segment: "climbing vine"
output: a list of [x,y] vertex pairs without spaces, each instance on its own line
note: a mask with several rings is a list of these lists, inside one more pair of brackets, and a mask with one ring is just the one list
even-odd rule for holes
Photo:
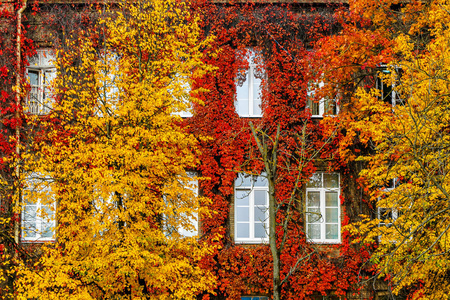
[[[222,248],[205,262],[205,266],[212,269],[218,277],[217,295],[229,299],[238,299],[243,295],[271,295],[272,259],[268,245],[248,245],[236,244],[232,237],[234,181],[238,172],[247,171],[259,174],[263,166],[258,161],[256,146],[249,127],[250,121],[270,136],[274,136],[278,125],[282,133],[280,146],[285,154],[279,161],[284,167],[290,160],[289,155],[299,149],[298,133],[305,132],[308,148],[305,155],[321,148],[320,154],[302,168],[300,176],[305,183],[316,170],[339,172],[343,178],[341,186],[341,202],[344,217],[342,223],[348,223],[350,218],[346,213],[347,209],[353,213],[359,203],[350,198],[351,193],[343,192],[352,180],[352,173],[336,151],[341,135],[335,131],[332,138],[326,135],[330,130],[325,123],[311,117],[311,111],[307,104],[308,84],[320,81],[322,72],[316,53],[312,49],[316,41],[322,37],[331,34],[340,26],[333,16],[335,6],[299,6],[246,3],[221,5],[202,2],[193,8],[204,11],[204,35],[215,35],[215,41],[210,52],[205,54],[205,60],[216,67],[215,73],[204,77],[194,83],[208,90],[200,95],[204,105],[195,105],[195,115],[185,121],[193,133],[209,136],[202,144],[199,171],[207,179],[200,184],[204,195],[211,199],[210,209],[216,213],[202,220],[202,233],[205,238],[219,234],[223,236],[223,240],[215,241]],[[282,265],[282,277],[287,275],[300,256],[306,257],[283,288],[283,299],[303,299],[318,295],[345,296],[348,290],[357,290],[359,268],[368,257],[370,248],[350,246],[350,238],[347,232],[342,232],[342,243],[338,245],[315,245],[307,242],[303,225],[303,214],[297,213],[289,227],[288,240],[281,255]],[[262,106],[263,114],[261,118],[240,118],[234,107],[237,80],[241,71],[249,68],[245,55],[251,49],[261,54],[257,69],[266,73],[262,78]],[[296,175],[294,168],[280,173],[276,191],[280,204],[292,191],[292,180]],[[281,211],[277,218],[280,223],[284,217]],[[351,185],[355,192],[358,187]]]

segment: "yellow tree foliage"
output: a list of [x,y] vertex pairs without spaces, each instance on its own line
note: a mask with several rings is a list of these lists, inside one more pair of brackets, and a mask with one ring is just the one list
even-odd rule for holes
[[215,280],[211,272],[201,268],[201,259],[214,250],[196,237],[187,237],[179,233],[183,230],[194,230],[193,220],[207,212],[202,205],[208,200],[196,196],[195,186],[187,171],[196,165],[197,140],[183,129],[177,112],[189,109],[191,101],[195,101],[195,90],[190,90],[191,80],[212,70],[200,61],[208,41],[199,40],[198,16],[188,10],[188,2],[171,0],[133,1],[121,4],[99,21],[100,38],[96,39],[98,31],[87,28],[67,47],[58,51],[58,75],[55,92],[60,97],[45,122],[41,119],[39,126],[42,130],[36,140],[30,161],[35,162],[25,167],[33,178],[24,197],[24,203],[38,199],[47,209],[41,209],[42,218],[56,217],[55,241],[42,246],[42,256],[33,266],[23,265],[19,272],[20,278],[16,286],[21,299],[39,298],[52,299],[193,299],[201,292],[211,290]]
[[[382,275],[389,279],[395,294],[408,287],[414,291],[411,297],[417,299],[448,299],[450,294],[449,276],[450,272],[450,124],[450,30],[450,2],[442,0],[425,2],[418,10],[418,3],[407,4],[392,12],[404,17],[398,20],[407,30],[399,31],[392,35],[394,59],[387,64],[389,72],[379,73],[387,87],[392,85],[398,105],[393,106],[380,100],[380,92],[374,88],[368,91],[360,88],[353,99],[356,106],[366,117],[350,124],[351,128],[358,128],[360,140],[374,146],[375,154],[358,157],[369,164],[362,174],[370,186],[372,198],[378,208],[378,218],[372,220],[368,218],[352,226],[355,233],[363,237],[358,241],[367,242],[379,241],[378,246],[372,257]],[[383,21],[375,18],[374,24]]]

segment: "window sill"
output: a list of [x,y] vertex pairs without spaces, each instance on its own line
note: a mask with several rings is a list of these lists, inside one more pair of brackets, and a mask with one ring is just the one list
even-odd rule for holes
[[338,245],[342,243],[340,240],[325,241],[323,240],[307,240],[308,243],[314,244],[331,245]]
[[339,115],[327,115],[321,116],[315,115],[317,116],[311,116],[312,119],[318,119],[331,118],[335,118]]
[[262,118],[262,115],[239,115],[240,118]]
[[172,115],[174,116],[178,116],[184,119],[186,118],[190,118],[193,117],[193,114],[188,115],[186,114],[180,114],[174,113]]
[[234,240],[235,244],[267,244],[269,243],[269,239],[267,238],[268,239],[246,240]]
[[22,243],[31,244],[36,244],[51,243],[55,243],[56,241],[55,239],[51,239],[45,240],[41,239],[37,240],[27,239],[26,240],[22,239],[21,241]]

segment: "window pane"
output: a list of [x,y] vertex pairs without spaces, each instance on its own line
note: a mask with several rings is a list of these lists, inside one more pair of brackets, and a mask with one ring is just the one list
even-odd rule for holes
[[267,187],[268,185],[268,181],[264,172],[261,176],[254,176],[255,180],[254,181],[254,186],[259,187]]
[[28,75],[30,82],[31,85],[35,85],[35,86],[39,85],[39,73],[40,72],[36,71],[29,70],[28,73]]
[[319,239],[321,238],[320,233],[320,225],[316,224],[308,224],[307,230],[307,234],[308,238],[313,239]]
[[267,205],[267,191],[255,190],[254,193],[254,199],[255,205]]
[[326,222],[329,223],[337,223],[338,221],[338,208],[326,208],[326,213],[325,211],[326,217]]
[[307,195],[307,207],[320,207],[320,192],[308,192]]
[[324,187],[327,188],[339,188],[339,176],[337,173],[334,173],[330,174],[323,174],[324,183]]
[[26,206],[31,205],[36,205],[36,202],[32,192],[30,190],[26,189],[25,189],[23,193],[23,200]]
[[396,187],[399,183],[399,182],[398,178],[393,178],[395,179],[390,179],[384,186],[384,188],[388,189],[392,189]]
[[392,104],[392,86],[390,82],[385,82],[388,78],[391,72],[385,68],[383,68],[377,77],[376,84],[377,89],[379,89],[381,94],[382,100],[390,104]]
[[189,217],[189,223],[193,225],[194,227],[194,229],[189,229],[189,230],[180,226],[178,228],[178,232],[181,236],[186,237],[193,237],[197,235],[198,235],[198,214],[196,213],[195,212],[194,216]]
[[337,104],[335,99],[329,100],[328,98],[325,102],[325,113],[328,115],[336,115],[337,113]]
[[51,106],[51,102],[53,97],[53,88],[46,86],[43,90],[43,104],[50,107]]
[[43,88],[43,98],[45,107],[43,112],[47,112],[50,110],[52,102],[53,94],[53,87],[51,86],[50,85],[55,78],[57,73],[53,70],[50,71],[45,71],[44,73],[44,77],[43,82],[45,86]]
[[39,57],[37,54],[35,55],[31,57],[30,57],[28,61],[30,66],[38,66],[39,64]]
[[254,234],[255,238],[265,238],[267,236],[266,233],[265,227],[265,223],[255,223],[254,226],[255,230]]
[[236,190],[235,193],[235,197],[236,205],[239,206],[249,206],[249,198],[250,190]]
[[326,207],[337,207],[339,202],[338,201],[338,193],[336,192],[326,192],[326,199],[325,203]]
[[237,238],[249,238],[249,224],[247,223],[237,223],[236,226],[236,232]]
[[326,224],[326,239],[338,239],[338,224]]
[[51,207],[47,205],[42,205],[42,211],[45,212],[41,215],[45,215],[45,218],[51,220],[53,217],[54,212],[53,211]]
[[237,111],[239,115],[249,116],[249,89],[248,78],[248,74],[246,74],[246,77],[244,82],[241,83],[243,84],[236,83],[237,106]]
[[235,187],[252,187],[252,182],[251,184],[252,176],[244,173],[239,173],[238,176],[235,181]]
[[392,102],[392,93],[393,95],[392,85],[387,84],[383,82],[382,88],[382,92],[383,100],[388,103],[391,104]]
[[24,230],[23,234],[25,238],[32,238],[36,237],[36,224],[34,223],[29,222],[25,222],[24,225]]
[[310,109],[312,115],[314,116],[318,116],[322,117],[323,113],[323,107],[324,103],[323,99],[316,99],[315,94],[317,89],[323,87],[324,83],[322,82],[310,82],[308,85],[307,95],[308,101],[308,106]]
[[379,218],[380,220],[385,221],[389,221],[393,219],[393,217],[392,210],[387,208],[378,208]]
[[262,114],[261,105],[261,79],[257,78],[253,75],[253,115],[260,115]]
[[310,188],[321,188],[322,186],[322,173],[316,173],[312,175],[308,183],[307,182],[307,187]]
[[48,84],[52,83],[52,82],[56,77],[56,72],[53,70],[49,70],[44,72],[44,79],[43,83],[48,85]]
[[322,218],[320,210],[320,208],[309,208],[307,212],[307,222],[310,223],[320,223],[322,222]]
[[41,52],[41,65],[46,66],[53,65],[54,57],[55,59],[53,51],[49,50],[46,50]]
[[53,235],[53,222],[42,222],[42,228],[41,237],[46,238],[51,238]]
[[314,115],[320,115],[320,105],[319,103],[312,100],[309,100],[309,106],[311,110],[311,114]]
[[267,208],[265,207],[254,207],[254,218],[255,222],[264,222],[266,220],[267,216],[266,211],[267,213]]
[[[28,96],[28,106],[37,105],[38,101],[38,99],[39,87],[32,87],[30,92]],[[28,109],[31,110],[31,108]]]
[[26,205],[24,211],[24,220],[27,221],[31,221],[36,222],[36,217],[37,207],[34,205]]
[[249,222],[249,208],[247,207],[236,207],[236,221],[239,222]]

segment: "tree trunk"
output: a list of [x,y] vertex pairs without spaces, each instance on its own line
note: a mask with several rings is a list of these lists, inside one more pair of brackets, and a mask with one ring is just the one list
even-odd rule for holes
[[281,300],[281,291],[280,268],[280,252],[277,246],[276,223],[276,207],[277,205],[275,195],[275,179],[272,174],[268,174],[267,178],[269,182],[269,242],[272,256],[273,260],[273,300]]
[[[20,105],[20,97],[22,89],[21,86],[21,43],[22,29],[21,31],[22,23],[22,14],[26,7],[28,1],[23,0],[21,8],[17,12],[17,18],[16,57],[17,61],[16,66],[16,87],[15,91],[16,95],[15,99],[16,103],[15,119],[19,119],[20,115],[18,109]],[[15,133],[16,135],[16,157],[15,174],[17,182],[16,188],[17,198],[15,202],[15,207],[14,212],[17,216],[19,214],[21,207],[21,199],[20,176],[20,165],[19,161],[20,153],[20,129],[18,125],[16,125]],[[16,217],[14,221],[14,240],[17,246],[19,242],[20,230],[20,218]],[[17,256],[17,250],[15,253]]]

